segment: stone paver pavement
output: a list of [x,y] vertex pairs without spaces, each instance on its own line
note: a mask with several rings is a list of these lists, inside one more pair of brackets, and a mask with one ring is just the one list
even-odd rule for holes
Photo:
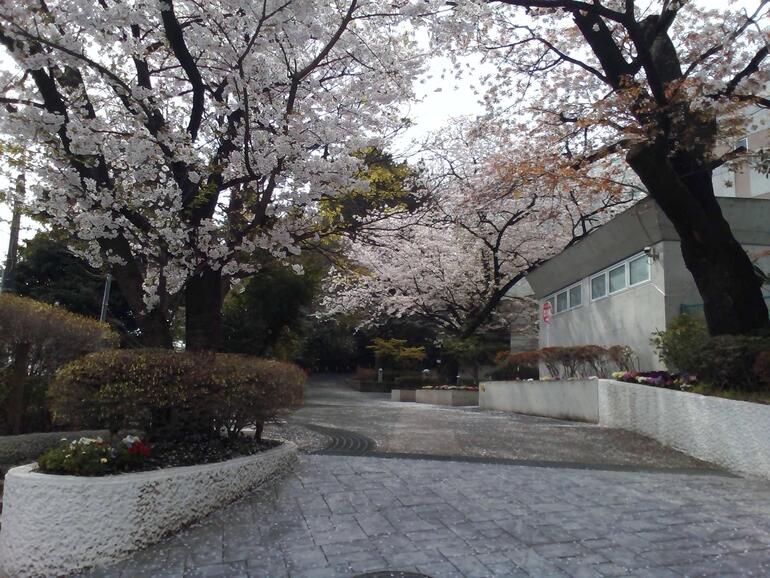
[[421,572],[436,578],[498,576],[657,576],[770,576],[770,485],[765,482],[708,474],[645,473],[387,458],[304,455],[294,474],[235,503],[172,538],[135,555],[132,559],[93,575],[132,577],[347,577],[363,572],[388,569]]

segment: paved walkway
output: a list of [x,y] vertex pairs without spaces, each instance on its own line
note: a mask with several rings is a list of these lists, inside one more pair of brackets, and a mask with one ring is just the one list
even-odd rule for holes
[[[127,578],[156,577],[348,577],[365,572],[383,570],[420,572],[436,578],[496,576],[770,576],[770,483],[730,477],[699,464],[677,461],[674,453],[648,471],[637,471],[647,465],[591,463],[589,470],[552,462],[549,467],[431,459],[322,455],[304,455],[294,473],[275,486],[255,492],[169,540],[141,552],[128,561],[93,574]],[[297,418],[306,421],[321,407],[360,405],[361,396],[343,391],[310,397],[311,403]],[[613,456],[631,454],[633,447],[617,443],[624,448]],[[376,424],[359,432],[381,435]],[[326,426],[344,428],[345,423],[329,422]],[[466,425],[455,415],[456,430]],[[566,454],[583,459],[580,450]],[[592,425],[582,431],[590,437]]]
[[616,466],[634,468],[713,469],[714,466],[672,450],[650,439],[634,433],[589,424],[473,408],[449,407],[390,401],[390,394],[359,393],[343,386],[343,378],[336,376],[320,376],[311,381],[305,406],[295,414],[292,421],[354,431],[373,439],[376,443],[378,452],[492,458],[523,461],[581,464],[601,467]]

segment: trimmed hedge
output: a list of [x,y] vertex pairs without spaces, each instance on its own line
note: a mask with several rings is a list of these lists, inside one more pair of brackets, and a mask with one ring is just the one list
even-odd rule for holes
[[762,388],[761,376],[755,371],[755,366],[760,354],[770,349],[770,338],[766,337],[735,335],[722,335],[710,338],[700,351],[697,357],[696,373],[699,379],[714,387],[724,389],[736,389],[748,391],[754,391]]
[[223,428],[232,437],[247,426],[255,426],[259,439],[264,421],[279,411],[301,404],[306,376],[302,370],[291,364],[234,354],[192,353],[156,349],[112,350],[86,355],[59,370],[48,392],[55,422],[81,428],[104,427],[112,431],[133,428],[145,431],[150,441],[179,439],[191,436],[217,437]]
[[0,428],[13,434],[47,429],[50,424],[49,417],[44,404],[45,389],[49,380],[58,367],[69,361],[87,353],[117,345],[119,336],[106,324],[84,316],[72,313],[62,308],[4,292],[0,297],[0,403],[5,409],[5,421],[0,416]]
[[617,369],[625,371],[634,370],[636,363],[636,355],[629,346],[616,345],[608,348],[596,345],[581,345],[579,346],[561,346],[547,347],[534,351],[519,352],[511,354],[499,353],[496,359],[498,366],[493,373],[494,377],[500,379],[521,379],[536,378],[538,364],[543,363],[553,378],[570,378],[607,377]]
[[757,354],[753,369],[756,376],[766,387],[770,388],[770,349]]

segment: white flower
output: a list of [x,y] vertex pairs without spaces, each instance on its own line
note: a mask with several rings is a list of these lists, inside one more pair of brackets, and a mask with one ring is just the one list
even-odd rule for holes
[[129,447],[138,441],[142,441],[141,440],[138,436],[128,435],[121,441],[128,447]]

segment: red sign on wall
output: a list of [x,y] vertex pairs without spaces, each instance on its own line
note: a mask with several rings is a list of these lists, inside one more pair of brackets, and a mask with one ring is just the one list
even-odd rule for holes
[[552,305],[550,301],[546,301],[542,307],[542,318],[544,323],[550,323],[552,311]]

